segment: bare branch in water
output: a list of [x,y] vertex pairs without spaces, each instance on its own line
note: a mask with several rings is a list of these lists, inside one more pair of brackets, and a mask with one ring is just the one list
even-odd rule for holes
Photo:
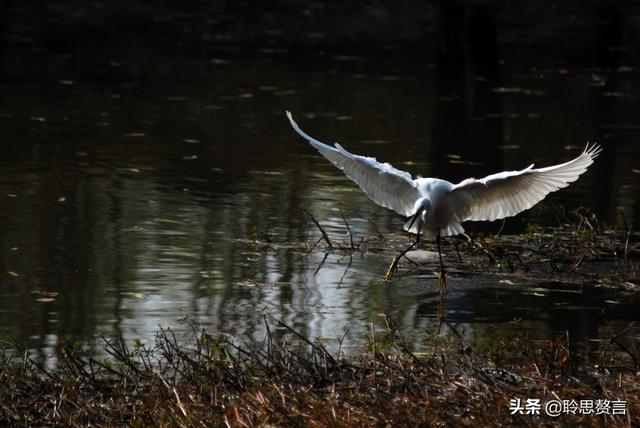
[[308,214],[311,219],[320,231],[322,235],[323,238],[329,247],[332,248],[333,246],[326,232],[325,231],[319,223],[309,211],[303,208],[303,211]]

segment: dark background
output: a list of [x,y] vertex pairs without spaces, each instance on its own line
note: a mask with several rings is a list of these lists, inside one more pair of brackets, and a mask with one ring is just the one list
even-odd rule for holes
[[[388,261],[382,257],[329,257],[316,276],[325,254],[320,248],[308,254],[299,245],[317,239],[302,206],[313,212],[335,240],[345,239],[341,209],[358,237],[401,233],[402,218],[370,202],[360,191],[291,132],[283,111],[290,108],[303,129],[324,142],[339,141],[352,152],[374,156],[412,173],[455,180],[538,164],[543,166],[570,159],[592,140],[605,148],[589,171],[568,189],[553,194],[542,203],[505,223],[504,232],[520,233],[531,223],[552,227],[572,218],[569,212],[581,206],[595,213],[600,221],[624,229],[640,223],[638,187],[640,176],[640,6],[630,1],[393,1],[306,2],[268,1],[98,2],[0,2],[0,331],[29,342],[32,348],[49,351],[65,335],[90,341],[99,333],[115,329],[130,339],[150,340],[158,325],[172,325],[185,314],[205,325],[260,337],[264,307],[310,336],[337,336],[349,324],[356,344],[378,312],[387,311],[399,320],[405,332],[420,335],[436,319],[437,305],[433,282],[409,275],[395,287],[380,287]],[[621,292],[597,288],[578,293],[556,293],[550,284],[504,286],[491,278],[457,285],[452,278],[448,300],[456,322],[465,323],[473,333],[494,335],[494,327],[520,317],[540,337],[565,329],[583,340],[600,336],[610,320],[624,323],[637,314],[637,301]],[[501,222],[466,226],[470,231],[498,231]],[[256,247],[256,239],[275,246]]]
[[0,32],[4,46],[37,47],[62,52],[89,49],[106,53],[125,46],[133,53],[148,49],[160,52],[196,57],[216,55],[243,56],[278,54],[292,58],[317,57],[318,53],[368,53],[382,58],[397,55],[423,55],[435,47],[450,65],[464,66],[466,62],[488,66],[497,60],[546,57],[568,65],[612,67],[638,59],[638,4],[632,1],[439,1],[369,1],[329,2],[284,0],[260,1],[240,1],[139,2],[133,1],[94,2],[68,1],[34,3],[5,1],[1,5]]

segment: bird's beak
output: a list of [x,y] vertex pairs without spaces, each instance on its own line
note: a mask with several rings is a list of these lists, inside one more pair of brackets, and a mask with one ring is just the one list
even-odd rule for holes
[[416,220],[425,210],[417,210],[415,214],[413,216],[410,224],[408,228],[408,230],[411,230],[411,228]]

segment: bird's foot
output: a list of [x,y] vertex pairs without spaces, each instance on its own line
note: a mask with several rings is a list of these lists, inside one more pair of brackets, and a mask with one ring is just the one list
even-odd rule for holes
[[440,295],[441,296],[447,293],[448,288],[447,279],[447,274],[445,270],[439,272],[435,272],[435,274],[438,279],[438,291]]
[[447,316],[446,318],[447,313],[446,308],[446,304],[443,298],[443,296],[441,293],[440,298],[438,305],[438,311],[437,313],[438,319],[441,324],[446,322],[447,320]]
[[397,269],[398,269],[398,264],[401,257],[402,256],[395,256],[393,260],[388,269],[385,275],[385,284],[389,283]]

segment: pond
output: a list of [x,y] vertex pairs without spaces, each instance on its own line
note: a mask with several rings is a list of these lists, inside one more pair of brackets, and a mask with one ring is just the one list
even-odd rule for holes
[[[620,227],[639,222],[637,185],[640,178],[638,134],[640,69],[622,65],[614,68],[576,67],[540,60],[504,62],[472,74],[452,73],[432,56],[386,60],[356,55],[310,55],[301,60],[282,55],[177,57],[141,50],[102,56],[83,51],[60,52],[44,49],[15,49],[4,53],[0,84],[0,129],[3,149],[0,158],[0,335],[17,339],[42,355],[51,354],[60,338],[71,337],[99,347],[98,335],[116,333],[151,344],[159,326],[188,331],[185,320],[247,340],[263,338],[265,314],[280,319],[310,337],[331,340],[347,332],[344,348],[364,345],[371,324],[381,325],[383,312],[393,317],[415,348],[438,324],[437,284],[431,275],[403,275],[386,287],[382,281],[391,257],[373,253],[345,255],[314,245],[320,235],[303,209],[310,211],[336,241],[348,242],[344,217],[357,240],[379,234],[401,239],[403,219],[369,201],[363,193],[292,131],[283,111],[290,109],[303,129],[324,142],[339,142],[352,152],[375,157],[417,175],[440,177],[453,181],[536,164],[542,166],[569,160],[590,141],[598,141],[605,150],[581,179],[525,213],[507,221],[467,226],[469,232],[522,233],[529,224],[556,226],[566,213],[581,206],[591,209],[603,223]],[[515,319],[536,338],[565,332],[577,341],[596,339],[637,317],[638,300],[611,289],[579,288],[568,290],[543,282],[506,285],[490,276],[452,278],[446,301],[449,320],[473,335],[492,337],[512,327]],[[448,244],[444,259],[457,257]]]

